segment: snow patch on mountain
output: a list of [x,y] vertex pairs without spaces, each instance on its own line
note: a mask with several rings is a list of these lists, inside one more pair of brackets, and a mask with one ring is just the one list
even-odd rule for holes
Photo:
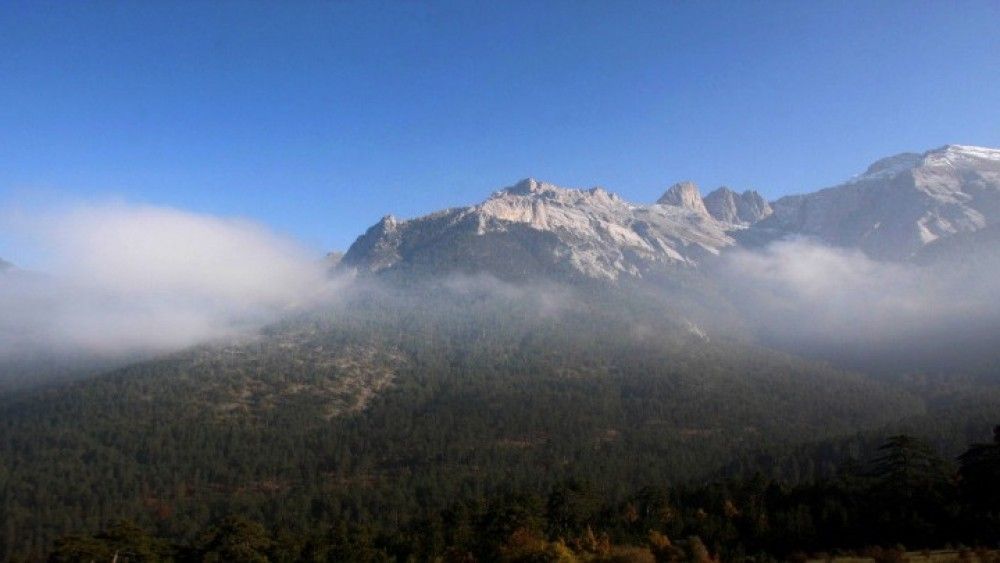
[[904,260],[912,258],[925,246],[943,238],[977,231],[1000,221],[1000,150],[956,145],[948,145],[922,154],[905,153],[877,161],[862,174],[843,184],[809,194],[784,197],[773,203],[774,215],[752,227],[758,240],[771,240],[790,235],[806,235],[836,246],[860,249],[875,259]]
[[984,147],[957,145],[947,145],[938,149],[925,153],[923,160],[924,166],[952,166],[961,165],[978,161],[1000,162],[1000,150]]

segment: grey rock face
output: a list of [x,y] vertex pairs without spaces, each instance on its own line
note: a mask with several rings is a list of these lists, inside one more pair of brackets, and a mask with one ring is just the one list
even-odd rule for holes
[[769,203],[756,190],[748,190],[739,194],[724,186],[707,195],[704,199],[704,204],[709,214],[720,221],[740,226],[749,226],[771,215],[773,211]]
[[338,263],[364,262],[369,269],[376,271],[389,266],[400,260],[399,250],[402,238],[398,228],[398,221],[391,215],[387,215],[367,230],[365,234],[356,240]]
[[694,200],[688,187],[674,190],[680,204],[635,205],[601,188],[584,190],[564,188],[529,179],[495,193],[486,201],[470,207],[451,209],[408,221],[398,221],[391,217],[384,218],[356,241],[344,256],[342,266],[372,272],[410,267],[440,272],[455,269],[490,271],[502,275],[517,273],[552,273],[596,279],[615,280],[623,275],[639,277],[648,269],[661,265],[694,265],[702,256],[714,254],[735,242],[726,233],[726,226],[709,216],[694,188]]
[[702,199],[699,189],[695,183],[688,181],[684,181],[673,185],[657,200],[657,204],[670,205],[682,207],[703,215],[709,214]]

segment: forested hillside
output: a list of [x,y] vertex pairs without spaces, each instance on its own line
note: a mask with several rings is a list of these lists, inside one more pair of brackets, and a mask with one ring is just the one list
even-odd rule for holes
[[[711,478],[722,470],[747,475],[758,469],[801,480],[827,473],[859,450],[844,446],[823,459],[798,457],[799,475],[782,469],[781,456],[800,456],[787,448],[872,431],[878,437],[902,419],[920,420],[938,406],[916,387],[880,381],[729,340],[711,340],[665,311],[620,297],[600,299],[580,288],[514,288],[466,281],[463,285],[413,287],[405,291],[361,291],[338,306],[306,314],[271,327],[252,339],[201,347],[71,384],[9,393],[0,400],[0,481],[4,554],[42,555],[64,534],[99,530],[125,517],[153,532],[188,541],[221,517],[238,513],[264,523],[297,529],[346,520],[390,532],[457,503],[510,492],[539,493],[571,478],[593,483],[600,502],[616,502],[645,486],[673,486]],[[938,444],[956,448],[988,428],[979,417],[974,428],[957,412],[954,425],[944,425]],[[995,393],[965,395],[977,413],[1000,405]],[[784,452],[766,459],[754,452]]]
[[757,475],[700,485],[648,486],[610,502],[593,483],[576,479],[563,480],[542,491],[510,492],[460,500],[439,511],[424,509],[402,525],[388,526],[343,517],[330,521],[316,519],[299,528],[283,522],[267,526],[244,515],[229,515],[184,541],[175,536],[155,537],[131,522],[119,521],[94,534],[60,537],[50,556],[51,561],[110,560],[117,557],[147,561],[527,561],[595,562],[832,560],[893,561],[907,560],[962,561],[996,561],[998,539],[1000,496],[1000,425],[990,441],[970,445],[954,463],[938,455],[929,444],[906,434],[889,437],[867,459],[845,461],[831,477],[794,484]]

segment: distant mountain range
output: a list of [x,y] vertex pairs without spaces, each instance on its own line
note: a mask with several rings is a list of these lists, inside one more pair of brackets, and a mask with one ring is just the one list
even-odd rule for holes
[[339,266],[370,273],[406,272],[485,271],[504,277],[563,277],[615,281],[673,267],[693,267],[735,246],[756,246],[787,236],[807,236],[837,247],[855,248],[878,260],[909,261],[948,239],[968,236],[1000,223],[1000,150],[973,146],[949,145],[920,154],[906,153],[875,161],[865,172],[839,185],[803,195],[787,196],[770,203],[755,191],[735,192],[723,186],[702,198],[696,185],[687,181],[674,185],[652,205],[633,203],[601,188],[567,189],[530,178],[496,192],[481,204],[444,210],[406,221],[388,215],[362,235],[345,254]]

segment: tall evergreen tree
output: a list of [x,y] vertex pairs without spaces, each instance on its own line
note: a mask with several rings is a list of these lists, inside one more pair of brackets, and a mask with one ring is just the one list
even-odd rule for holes
[[1000,424],[994,428],[994,434],[992,443],[975,444],[959,457],[959,475],[963,502],[969,507],[967,527],[973,530],[975,540],[991,543],[1000,542]]
[[954,472],[949,462],[942,457],[926,442],[907,435],[897,435],[889,438],[878,450],[881,454],[874,460],[872,475],[875,479],[872,498],[874,509],[872,515],[877,519],[880,529],[895,541],[921,546],[935,543],[948,525],[952,507],[947,505],[954,494]]

